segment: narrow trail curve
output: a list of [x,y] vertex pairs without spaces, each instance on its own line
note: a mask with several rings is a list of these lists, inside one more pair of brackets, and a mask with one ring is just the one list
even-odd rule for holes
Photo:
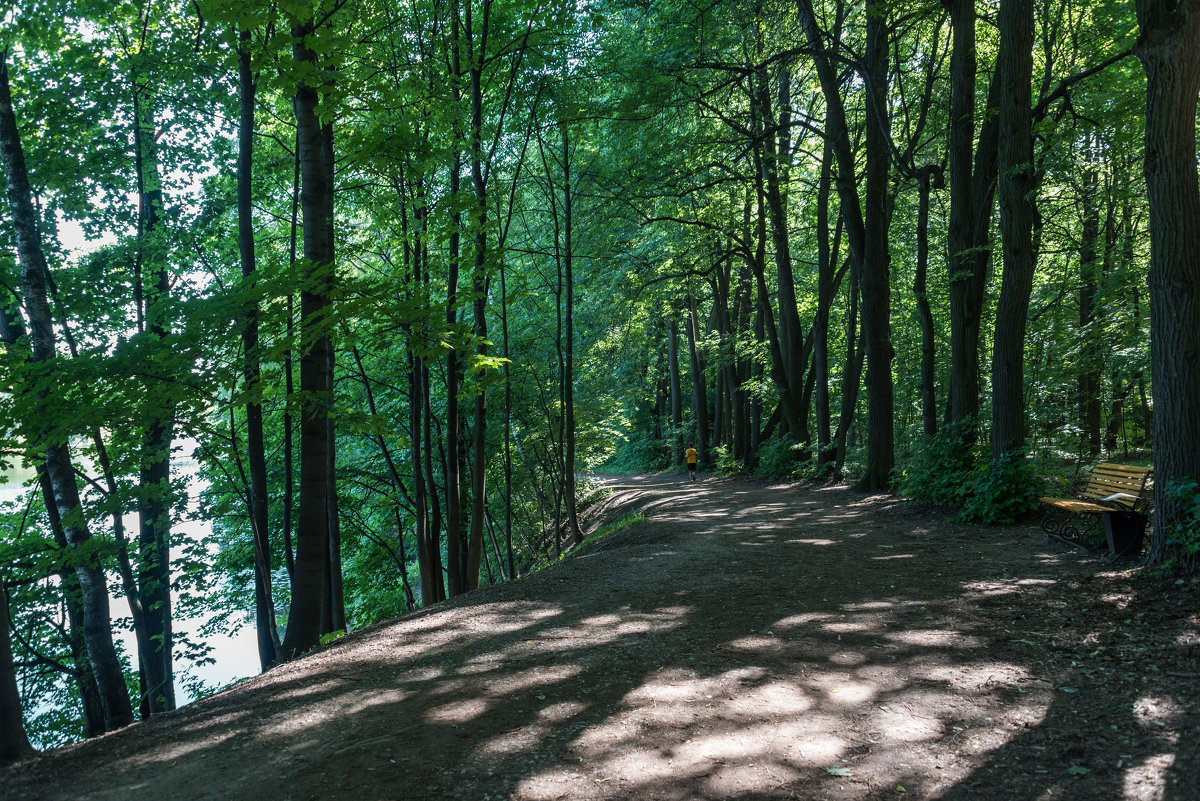
[[[1131,600],[1106,589],[1083,596],[1096,564],[1055,552],[1032,526],[989,528],[952,524],[942,514],[914,512],[894,498],[797,485],[665,475],[608,478],[616,506],[640,509],[647,518],[582,555],[510,585],[490,588],[421,613],[362,630],[317,653],[169,715],[0,773],[1,799],[252,799],[256,801],[447,799],[830,799],[1195,798],[1178,789],[1197,763],[1194,712],[1137,710],[1145,691],[1080,672],[1062,648],[1095,647],[1089,639]],[[1120,731],[1109,741],[1078,742],[1081,727]],[[1194,621],[1182,616],[1167,637],[1191,636]],[[1069,614],[1080,599],[1097,607],[1097,619]],[[1166,755],[1163,736],[1175,732],[1175,750]]]

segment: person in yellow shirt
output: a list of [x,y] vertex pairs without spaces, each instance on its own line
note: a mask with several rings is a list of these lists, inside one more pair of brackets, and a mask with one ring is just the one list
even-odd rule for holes
[[687,461],[689,474],[692,481],[696,481],[696,475],[698,455],[698,452],[689,441],[685,454]]

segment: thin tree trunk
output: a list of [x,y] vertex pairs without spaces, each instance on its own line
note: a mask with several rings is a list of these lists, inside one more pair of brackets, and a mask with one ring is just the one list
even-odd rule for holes
[[[76,574],[79,580],[85,642],[104,711],[105,729],[112,730],[133,723],[132,707],[112,637],[106,577],[90,537],[67,444],[51,436],[50,422],[53,418],[47,389],[35,391],[36,412],[31,423],[40,427],[27,432],[29,446],[41,449],[65,535],[73,551],[79,554]],[[34,371],[46,372],[55,358],[54,333],[45,285],[48,272],[9,87],[6,49],[0,52],[0,152],[19,259],[24,303],[30,326],[31,363]]]
[[[258,390],[261,380],[259,353],[259,305],[256,296],[245,304],[243,326],[244,374],[249,398],[246,404],[247,434],[247,458],[250,482],[250,519],[254,548],[255,615],[260,667],[264,671],[277,663],[279,642],[271,586],[271,547],[269,537],[268,500],[263,411]],[[238,240],[243,281],[252,288],[255,283],[255,242],[252,204],[253,152],[255,120],[254,111],[256,79],[251,69],[250,45],[251,33],[249,29],[239,31],[239,150],[237,172]]]
[[[145,434],[138,497],[139,528],[138,547],[138,582],[150,651],[140,655],[144,688],[141,706],[143,716],[175,709],[169,548],[171,495],[170,478],[170,459],[172,439],[173,403],[164,398],[156,407]],[[149,291],[143,290],[145,333],[160,347],[169,333],[165,310],[171,280],[167,269],[165,233],[162,226],[163,198],[153,112],[135,77],[133,93],[135,161],[140,199],[137,261],[142,268],[139,280],[145,279],[147,268],[154,282]],[[148,392],[154,393],[158,386],[147,386]]]
[[935,384],[936,364],[935,325],[928,296],[927,281],[929,247],[928,236],[929,199],[933,174],[938,168],[934,165],[928,165],[921,169],[919,176],[919,196],[917,230],[917,259],[913,292],[915,297],[921,334],[921,388],[922,430],[926,438],[935,435],[938,429],[938,419]]
[[[454,597],[466,591],[464,579],[465,555],[462,521],[460,421],[459,395],[462,370],[456,349],[452,348],[447,351],[446,378],[446,440],[447,460],[445,469],[447,588],[448,597]],[[449,240],[449,259],[447,285],[447,330],[454,337],[458,326],[458,287],[460,267],[462,215],[457,209],[453,214]],[[453,0],[451,12],[451,91],[454,108],[462,105],[460,49],[460,16],[458,0]],[[450,196],[457,204],[461,187],[462,156],[461,152],[462,134],[457,115],[453,115],[452,123],[454,151],[449,179]]]
[[573,263],[573,198],[570,167],[572,155],[567,124],[563,121],[560,125],[562,141],[564,250],[563,254],[565,293],[564,333],[565,337],[565,370],[563,384],[566,429],[565,433],[564,490],[567,511],[569,535],[573,544],[581,544],[583,536],[578,517],[576,490],[576,450],[574,392],[574,286]]
[[[476,41],[471,9],[472,3],[468,0],[466,6],[466,37],[469,44],[470,127],[471,177],[475,197],[474,222],[474,263],[472,283],[476,356],[486,358],[488,351],[486,312],[487,288],[487,237],[486,228],[487,188],[483,168],[482,132],[483,118],[483,60],[486,53],[490,19],[491,0],[483,0],[479,35]],[[486,512],[486,467],[487,397],[486,384],[481,383],[475,392],[472,429],[471,484],[472,505],[467,544],[465,590],[477,589],[480,578],[480,565],[485,551],[484,532]]]
[[671,424],[674,434],[672,464],[677,467],[681,465],[683,459],[685,445],[682,430],[682,400],[678,352],[679,346],[678,319],[672,314],[668,328],[668,364],[670,387],[670,406]]
[[832,181],[833,151],[827,140],[823,145],[821,169],[819,177],[817,197],[818,291],[818,304],[813,326],[813,342],[818,462],[824,463],[832,439],[831,410],[829,387],[829,367],[828,342],[830,311],[832,307],[832,290],[834,265],[830,250],[829,217],[829,205]]
[[696,311],[694,298],[689,292],[688,299],[689,318],[687,322],[687,329],[693,388],[693,413],[696,431],[700,465],[707,467],[711,464],[711,456],[709,452],[709,427],[706,386],[704,368],[697,347],[698,332]]
[[1098,159],[1096,138],[1094,134],[1087,136],[1084,157],[1081,198],[1083,210],[1080,253],[1079,332],[1082,343],[1078,379],[1078,405],[1081,436],[1081,452],[1094,457],[1101,452],[1101,419],[1102,413],[1099,333],[1097,329],[1100,310],[1097,298],[1099,290],[1101,267],[1097,246],[1100,230],[1100,212],[1098,202]]
[[508,315],[508,302],[505,263],[502,259],[500,266],[501,296],[501,320],[504,363],[503,368],[504,382],[504,416],[505,434],[504,445],[505,517],[504,526],[506,555],[509,579],[513,580],[516,576],[515,557],[512,536],[512,468],[511,445],[513,435],[512,426],[512,390],[510,368],[511,360],[509,344]]
[[[323,634],[347,630],[342,573],[341,533],[336,480],[336,440],[335,421],[331,414],[327,420],[327,445],[326,502],[328,534],[328,567],[326,571],[327,601],[328,611],[327,620],[323,620]],[[335,350],[332,341],[327,353],[328,357],[327,389],[330,407],[335,396]]]

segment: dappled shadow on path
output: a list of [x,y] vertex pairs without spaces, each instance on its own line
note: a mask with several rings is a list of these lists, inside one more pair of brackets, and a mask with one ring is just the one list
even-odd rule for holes
[[[1130,798],[1192,799],[1174,779],[1195,774],[1195,708],[1157,688],[1147,665],[1131,665],[1129,687],[1092,686],[1085,667],[1071,665],[1077,646],[1102,650],[1092,658],[1122,658],[1120,633],[1096,630],[1135,614],[1136,597],[1114,596],[1086,614],[1069,607],[1063,578],[1079,575],[1075,564],[1040,550],[1027,530],[957,526],[840,490],[710,479],[695,483],[659,477],[614,480],[616,492],[636,493],[647,520],[604,541],[592,552],[523,580],[352,635],[335,646],[175,714],[60,752],[4,777],[4,799],[125,799],[140,793],[194,799],[373,799]],[[1175,624],[1181,649],[1188,648],[1196,627],[1182,614]]]

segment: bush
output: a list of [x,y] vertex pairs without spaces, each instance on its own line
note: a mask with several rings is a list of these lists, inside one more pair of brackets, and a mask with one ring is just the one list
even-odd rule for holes
[[979,444],[951,430],[944,430],[919,443],[910,456],[897,470],[896,483],[900,494],[959,510],[954,519],[964,522],[995,523],[1009,524],[1038,505],[1040,483],[1035,468],[1015,450],[996,459],[983,455]]
[[1195,572],[1200,563],[1200,483],[1192,479],[1170,482],[1164,489],[1165,501],[1175,508],[1175,516],[1166,531],[1170,566],[1175,566],[1190,574]]
[[967,476],[973,469],[977,460],[976,448],[963,437],[955,435],[946,428],[934,435],[920,440],[908,458],[898,467],[894,476],[897,489],[901,494],[942,506],[959,506],[962,502]]
[[600,467],[604,472],[615,473],[635,473],[664,470],[670,465],[670,458],[666,442],[656,440],[650,432],[636,432],[618,443],[614,455]]
[[722,475],[736,475],[745,473],[745,466],[743,462],[733,457],[729,446],[723,445],[719,445],[714,449],[715,461],[714,469],[717,474]]
[[1039,497],[1039,481],[1032,465],[1014,451],[1006,453],[999,458],[980,461],[963,479],[961,508],[955,519],[967,522],[1011,524],[1020,516],[1036,508]]
[[762,444],[758,452],[758,461],[753,474],[763,478],[780,479],[797,477],[804,463],[802,458],[804,447],[785,434],[770,439]]

